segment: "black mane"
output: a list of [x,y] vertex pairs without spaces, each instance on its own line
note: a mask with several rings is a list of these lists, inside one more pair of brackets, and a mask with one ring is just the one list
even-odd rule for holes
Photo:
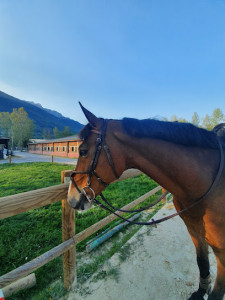
[[[161,121],[152,119],[148,119],[140,120],[132,118],[123,118],[122,123],[123,127],[127,134],[132,137],[139,138],[148,138],[159,139],[174,143],[179,144],[186,146],[192,146],[205,148],[218,149],[218,145],[217,138],[215,132],[211,131],[201,128],[199,128],[189,123],[175,122]],[[92,128],[90,124],[88,124],[80,131],[79,136],[81,140],[86,140],[90,133]],[[224,126],[222,131],[218,132],[224,149],[225,147],[225,131]]]
[[137,138],[144,138],[142,137],[157,139],[161,139],[170,142],[187,146],[194,146],[206,148],[218,148],[218,144],[217,140],[216,135],[213,131],[209,131],[195,126],[189,123],[174,122],[162,121],[151,119],[147,119],[141,120],[130,118],[124,118],[122,121],[123,127],[128,135]]

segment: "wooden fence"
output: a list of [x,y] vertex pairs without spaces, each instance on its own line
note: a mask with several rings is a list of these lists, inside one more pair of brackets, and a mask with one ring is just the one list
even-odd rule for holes
[[[117,218],[114,214],[111,214],[85,230],[75,235],[75,212],[66,201],[67,194],[71,170],[68,171],[63,171],[61,177],[62,184],[50,187],[27,192],[0,198],[0,220],[6,218],[40,207],[59,201],[62,201],[62,236],[63,242],[40,256],[12,271],[0,277],[0,289],[8,286],[26,276],[55,258],[63,254],[64,289],[69,290],[76,277],[75,263],[76,255],[76,244],[82,241],[108,224],[112,221]],[[159,186],[123,207],[124,210],[129,210],[160,190],[163,188]],[[117,181],[119,181],[139,175],[141,172],[133,169],[125,172],[122,175]],[[119,212],[117,213],[121,215],[123,213]]]

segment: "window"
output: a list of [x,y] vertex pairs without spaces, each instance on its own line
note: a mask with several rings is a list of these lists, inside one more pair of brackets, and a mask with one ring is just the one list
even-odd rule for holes
[[73,147],[69,147],[71,148],[71,152],[78,152],[78,146],[71,146]]

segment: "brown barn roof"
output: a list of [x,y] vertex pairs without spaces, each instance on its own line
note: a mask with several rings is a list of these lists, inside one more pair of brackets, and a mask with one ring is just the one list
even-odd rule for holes
[[80,139],[79,135],[72,135],[74,136],[69,136],[61,138],[56,139],[44,140],[39,140],[41,141],[36,140],[35,142],[29,143],[30,144],[48,143],[57,142],[69,141],[73,141],[80,140]]

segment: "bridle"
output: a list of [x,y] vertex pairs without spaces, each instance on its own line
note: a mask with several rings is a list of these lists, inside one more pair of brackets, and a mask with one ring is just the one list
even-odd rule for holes
[[[110,152],[105,140],[105,134],[108,120],[104,119],[103,124],[100,131],[93,129],[94,130],[92,131],[98,135],[96,140],[95,149],[93,153],[89,167],[87,171],[76,171],[74,170],[71,175],[71,181],[72,183],[80,194],[82,194],[87,198],[89,202],[93,202],[96,200],[94,191],[91,187],[91,180],[92,176],[95,176],[98,182],[106,188],[109,184],[102,180],[95,170],[97,165],[99,156],[102,149],[103,148],[105,152],[110,166],[116,179],[120,178],[119,177],[116,171]],[[87,182],[87,186],[86,186],[80,190],[75,181],[74,178],[76,174],[87,174],[88,176]],[[90,190],[93,196],[92,198],[89,197],[85,189],[87,189],[86,188]]]
[[[106,188],[109,184],[102,180],[100,176],[96,172],[96,168],[101,150],[104,149],[110,166],[116,179],[119,178],[114,165],[110,151],[106,143],[105,136],[107,125],[108,120],[104,119],[103,124],[100,131],[92,130],[92,132],[96,133],[98,136],[96,140],[95,150],[94,150],[90,164],[90,165],[87,171],[73,171],[71,175],[71,181],[72,183],[79,193],[84,195],[90,203],[94,203],[106,210],[114,214],[125,221],[129,223],[140,225],[155,225],[161,223],[183,213],[192,208],[201,202],[206,199],[216,186],[221,176],[223,170],[224,162],[224,157],[223,148],[219,139],[217,133],[225,124],[223,123],[216,126],[213,130],[216,135],[217,141],[219,147],[220,155],[220,161],[218,170],[216,175],[211,185],[205,194],[189,206],[169,216],[156,220],[152,219],[152,222],[141,222],[131,221],[123,217],[114,211],[115,210],[118,212],[130,212],[130,213],[143,211],[152,207],[161,201],[168,193],[167,191],[158,199],[153,203],[146,207],[135,210],[125,210],[119,209],[111,205],[103,195],[101,192],[99,195],[101,198],[108,206],[104,205],[96,198],[94,190],[90,187],[91,185],[91,177],[95,176],[98,182]],[[86,186],[80,190],[75,181],[74,178],[76,174],[88,174],[87,186]],[[90,198],[85,189],[88,188],[92,193],[93,198]]]

